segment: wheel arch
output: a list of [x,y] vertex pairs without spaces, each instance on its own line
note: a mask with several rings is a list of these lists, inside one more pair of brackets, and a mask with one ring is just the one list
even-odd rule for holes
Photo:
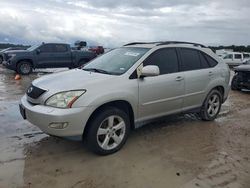
[[33,69],[34,67],[34,63],[32,59],[28,59],[24,58],[26,59],[21,59],[17,61],[16,66],[17,67],[20,62],[26,61],[31,63]]
[[133,130],[135,128],[134,121],[134,112],[132,106],[128,101],[122,100],[116,100],[114,101],[108,102],[103,104],[94,110],[87,121],[86,125],[83,131],[83,139],[85,138],[89,128],[90,123],[96,115],[106,108],[109,107],[115,107],[119,109],[124,111],[124,112],[128,114],[130,121],[130,125]]

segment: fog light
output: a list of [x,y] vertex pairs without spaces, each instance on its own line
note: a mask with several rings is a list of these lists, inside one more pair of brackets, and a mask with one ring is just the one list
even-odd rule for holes
[[68,122],[54,122],[49,124],[49,128],[58,129],[64,129],[68,126]]

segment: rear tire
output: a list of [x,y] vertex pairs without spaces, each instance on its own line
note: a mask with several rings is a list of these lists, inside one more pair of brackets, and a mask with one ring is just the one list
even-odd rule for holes
[[30,62],[26,61],[22,61],[18,63],[17,67],[17,71],[19,74],[26,75],[30,74],[32,71],[32,64]]
[[202,106],[200,113],[201,119],[205,121],[212,121],[216,118],[220,111],[222,103],[222,93],[215,89],[211,91],[206,98]]
[[121,149],[122,147],[125,143],[128,137],[130,130],[130,123],[128,114],[121,110],[117,108],[113,107],[108,107],[103,109],[102,110],[102,111],[97,114],[91,121],[88,127],[86,138],[87,145],[90,150],[97,154],[102,155],[106,155],[114,153]]

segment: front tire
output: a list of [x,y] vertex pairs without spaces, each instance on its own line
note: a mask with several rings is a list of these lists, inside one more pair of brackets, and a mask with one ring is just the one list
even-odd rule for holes
[[18,63],[17,67],[17,71],[19,74],[26,75],[30,74],[32,71],[32,64],[30,62],[26,61],[22,61]]
[[129,134],[130,128],[130,123],[128,114],[121,110],[117,108],[113,107],[109,107],[104,109],[100,112],[97,115],[90,123],[88,127],[87,134],[87,145],[90,150],[97,154],[102,155],[106,155],[114,153],[121,149],[122,147],[125,143]]
[[222,102],[222,93],[215,89],[209,93],[204,102],[200,112],[201,119],[205,121],[211,121],[215,119],[219,113],[221,108]]

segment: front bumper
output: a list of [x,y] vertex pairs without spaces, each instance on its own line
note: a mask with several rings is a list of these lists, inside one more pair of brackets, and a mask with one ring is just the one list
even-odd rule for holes
[[16,66],[14,65],[13,64],[9,59],[8,61],[4,61],[2,62],[3,66],[4,66],[9,69],[14,70],[16,70]]
[[[27,97],[25,95],[21,100],[21,106],[22,110],[20,110],[22,116],[30,122],[38,127],[44,132],[51,135],[62,137],[67,137],[82,136],[83,134],[84,129],[89,118],[92,112],[92,108],[90,107],[73,108],[65,109],[55,108],[47,106],[41,105],[33,105],[27,101]],[[65,121],[68,125],[66,128],[62,129],[55,129],[48,126],[52,123],[61,123]]]

